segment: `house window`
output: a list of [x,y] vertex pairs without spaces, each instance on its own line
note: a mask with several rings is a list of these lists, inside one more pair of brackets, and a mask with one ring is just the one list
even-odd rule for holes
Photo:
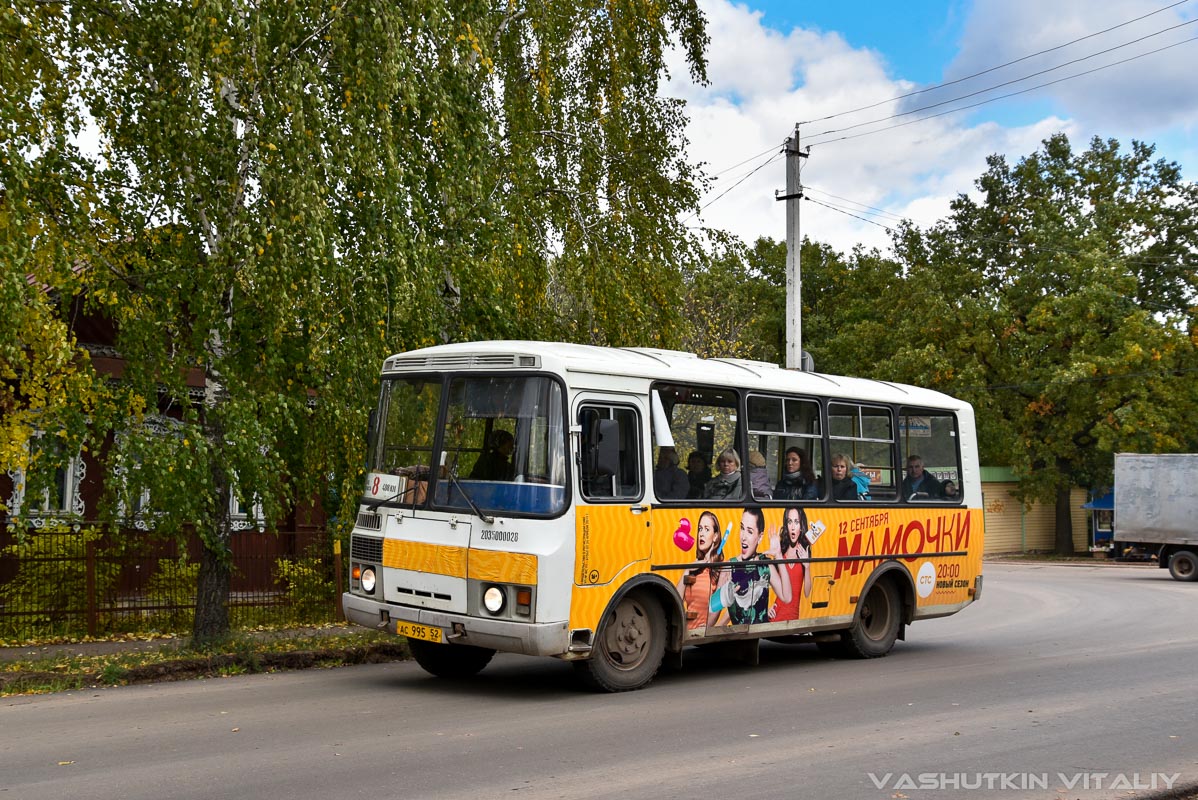
[[[40,527],[57,517],[69,516],[82,517],[86,510],[80,488],[86,473],[86,464],[79,455],[75,455],[61,465],[54,468],[54,473],[48,485],[44,485],[36,495],[30,497],[26,472],[23,468],[9,473],[14,488],[8,502],[11,516],[27,518],[34,527]],[[42,438],[40,433],[35,435],[36,440]]]
[[252,503],[247,504],[239,498],[235,489],[230,496],[230,504],[229,508],[232,530],[247,530],[256,528],[260,530],[264,528],[264,518],[262,504],[255,496]]

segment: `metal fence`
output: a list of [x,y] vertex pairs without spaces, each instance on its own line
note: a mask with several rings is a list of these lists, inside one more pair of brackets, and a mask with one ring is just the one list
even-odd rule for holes
[[[195,591],[202,545],[196,537],[181,542],[141,531],[107,532],[96,526],[82,525],[68,532],[30,531],[19,537],[10,531],[0,532],[0,641],[23,641],[56,637],[109,636],[127,633],[189,633],[194,619]],[[339,618],[340,558],[325,531],[289,531],[270,533],[251,530],[234,533],[232,543],[232,580],[229,607],[231,624],[236,628],[283,624],[317,624]]]

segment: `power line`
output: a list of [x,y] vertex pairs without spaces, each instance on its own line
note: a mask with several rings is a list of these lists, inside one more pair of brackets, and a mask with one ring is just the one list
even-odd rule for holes
[[870,131],[825,140],[814,144],[825,145],[876,134],[978,107],[994,102],[1023,94],[1117,66],[1185,44],[1198,40],[1198,37],[1194,37],[1088,70],[1021,90],[960,107]]
[[889,233],[893,233],[891,228],[876,221],[865,218],[849,211],[831,204],[826,203],[804,195],[803,199],[816,204],[845,215],[882,228]]
[[1049,53],[1126,26],[1186,3],[1190,0],[1180,0],[1169,5],[1128,21],[1041,51],[1036,52],[955,80],[948,81],[868,105],[799,123],[800,125],[827,120],[865,110],[963,82],[1044,54]]
[[[958,240],[977,243],[988,242],[1013,247],[1033,249],[1038,252],[1053,253],[1075,256],[1086,256],[1086,251],[1024,243],[1008,239],[965,234],[956,229],[945,232]],[[1171,256],[1140,256],[1134,257],[1120,256],[1118,257],[1124,264],[1148,267],[1160,267],[1165,262],[1172,260]],[[889,233],[893,233],[892,228],[874,220],[868,219],[839,206],[820,201],[805,195],[804,199],[829,209],[882,228]],[[879,213],[896,218],[901,222],[911,219],[878,209],[873,209]],[[847,202],[865,205],[846,198],[837,198]]]
[[684,224],[696,216],[743,183],[750,177],[768,165],[784,155],[784,153],[780,152],[775,154],[770,158],[751,170],[730,186],[711,200],[700,207],[698,211],[685,218],[682,222]]
[[831,129],[812,134],[808,138],[813,138],[854,129],[918,113],[979,95],[1063,68],[1129,46],[1182,27],[1198,23],[1198,19],[1194,19],[1097,52],[1086,55],[1036,72],[942,101],[881,118],[849,125],[839,129]]
[[767,149],[761,152],[751,156],[738,163],[714,173],[708,177],[715,177],[731,171],[741,166],[757,159],[769,153],[775,152],[786,143],[782,142]]
[[[878,215],[892,218],[896,221],[902,221],[909,218],[854,200],[834,194],[810,185],[803,186],[805,192],[814,192],[831,197],[876,213]],[[918,219],[913,221],[920,222]]]

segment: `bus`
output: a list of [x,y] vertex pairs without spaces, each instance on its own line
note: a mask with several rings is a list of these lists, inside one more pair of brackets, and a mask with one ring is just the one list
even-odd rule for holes
[[572,661],[584,682],[600,691],[630,691],[648,685],[664,661],[680,665],[685,647],[720,643],[754,664],[761,639],[813,643],[833,657],[884,657],[915,621],[955,614],[981,597],[984,513],[972,406],[936,391],[887,382],[790,370],[768,363],[647,348],[610,348],[562,343],[495,341],[435,346],[389,356],[382,365],[379,403],[371,416],[365,485],[350,543],[349,584],[341,600],[348,621],[406,637],[415,661],[432,675],[463,680],[483,670],[497,650]]

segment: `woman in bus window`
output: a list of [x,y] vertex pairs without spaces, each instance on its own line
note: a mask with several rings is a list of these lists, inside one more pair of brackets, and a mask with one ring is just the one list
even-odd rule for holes
[[818,496],[818,489],[815,476],[805,451],[797,447],[790,447],[785,452],[784,464],[785,472],[773,490],[773,500],[815,500]]
[[[810,557],[810,552],[808,539],[808,521],[804,509],[797,507],[786,508],[783,527],[779,533],[780,559],[806,559]],[[798,587],[802,585],[802,595],[809,598],[813,583],[810,572],[803,563],[796,563],[781,564],[782,569],[788,574],[792,597],[787,601],[783,601],[780,597],[776,597],[775,602],[769,609],[769,621],[776,622],[795,620],[799,619],[799,607],[800,599]]]
[[741,460],[735,449],[729,448],[720,453],[717,462],[718,474],[707,483],[703,495],[704,499],[727,499],[734,500],[742,498],[741,477]]
[[832,478],[832,497],[837,500],[858,500],[858,494],[856,485],[850,476],[850,461],[844,454],[834,454],[830,461],[830,470]]
[[722,541],[720,537],[719,521],[713,512],[705,511],[700,515],[697,526],[696,549],[697,566],[687,569],[678,583],[678,589],[684,601],[688,629],[702,628],[714,623],[716,615],[710,613],[709,604],[712,591],[718,580],[718,568],[708,565],[723,561]]

